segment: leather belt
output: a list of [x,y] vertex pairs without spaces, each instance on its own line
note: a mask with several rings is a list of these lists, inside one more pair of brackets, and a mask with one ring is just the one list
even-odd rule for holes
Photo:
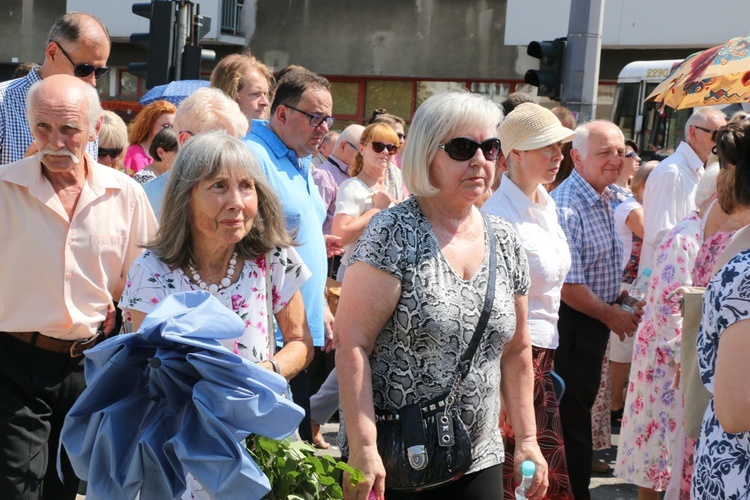
[[0,332],[22,341],[40,349],[56,353],[69,355],[72,358],[81,357],[86,350],[96,345],[107,338],[100,327],[95,335],[87,339],[73,340],[64,340],[50,337],[43,335],[38,332]]

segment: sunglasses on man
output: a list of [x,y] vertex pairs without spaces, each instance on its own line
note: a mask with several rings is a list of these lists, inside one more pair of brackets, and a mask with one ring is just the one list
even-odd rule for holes
[[98,80],[101,79],[108,74],[109,68],[105,66],[103,67],[95,67],[89,64],[76,64],[62,46],[55,40],[49,40],[50,43],[55,43],[64,55],[74,67],[74,76],[80,78],[84,78],[94,73],[94,77]]

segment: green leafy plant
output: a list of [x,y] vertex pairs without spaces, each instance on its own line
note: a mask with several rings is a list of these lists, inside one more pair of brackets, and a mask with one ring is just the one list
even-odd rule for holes
[[293,441],[289,438],[280,441],[257,435],[247,439],[247,448],[253,458],[270,481],[272,491],[265,498],[269,500],[288,499],[311,500],[326,500],[343,499],[343,494],[340,482],[342,473],[347,472],[353,485],[365,480],[363,474],[345,463],[328,456],[316,456],[314,447],[302,441]]

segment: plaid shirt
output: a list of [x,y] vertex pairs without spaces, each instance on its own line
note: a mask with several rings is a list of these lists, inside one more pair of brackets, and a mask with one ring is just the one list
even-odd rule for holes
[[558,220],[567,237],[572,260],[572,265],[564,283],[573,284],[587,284],[594,294],[606,302],[611,303],[618,297],[620,289],[622,247],[616,232],[613,207],[614,193],[609,187],[601,195],[574,170],[570,176],[554,190],[550,193],[557,205]]
[[[38,68],[34,68],[24,77],[0,83],[0,164],[6,164],[20,160],[33,140],[28,124],[26,113],[26,97],[30,87],[41,79],[38,73]],[[87,151],[96,161],[98,152],[98,140],[96,139],[87,144]]]

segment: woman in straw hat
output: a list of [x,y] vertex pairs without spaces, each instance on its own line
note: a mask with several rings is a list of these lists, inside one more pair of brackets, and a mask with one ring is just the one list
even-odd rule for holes
[[[499,134],[508,169],[503,176],[499,188],[483,206],[482,210],[502,217],[513,225],[528,259],[531,283],[528,293],[529,311],[529,327],[531,335],[534,375],[534,400],[537,428],[537,440],[549,467],[549,487],[545,498],[562,499],[573,499],[568,479],[559,411],[552,378],[554,351],[558,344],[557,320],[562,286],[571,264],[571,257],[565,235],[558,222],[555,203],[542,186],[554,180],[563,158],[561,146],[573,139],[574,131],[564,127],[552,112],[534,103],[523,103],[510,112],[499,128]],[[510,425],[504,424],[505,445],[504,490],[506,499],[514,499],[514,434]]]

